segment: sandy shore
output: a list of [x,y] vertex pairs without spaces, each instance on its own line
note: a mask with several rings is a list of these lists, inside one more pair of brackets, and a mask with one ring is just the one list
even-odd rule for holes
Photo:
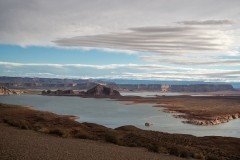
[[125,147],[103,142],[79,139],[63,138],[45,134],[30,130],[23,130],[0,123],[0,160],[33,160],[48,159],[55,160],[65,159],[72,160],[76,159],[77,160],[81,159],[88,160],[96,160],[94,159],[103,160],[124,160],[131,160],[135,159],[142,160],[150,159],[175,160],[180,160],[183,158],[180,158],[163,154],[158,154],[147,151],[147,149],[143,148],[129,147]]

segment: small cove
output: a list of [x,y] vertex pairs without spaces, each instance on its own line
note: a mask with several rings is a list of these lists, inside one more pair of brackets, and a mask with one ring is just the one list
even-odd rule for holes
[[[197,136],[213,136],[211,135],[219,136],[236,137],[240,138],[240,119],[230,121],[230,122],[219,125],[213,126],[197,126],[189,124],[185,124],[181,123],[181,119],[177,119],[171,116],[178,113],[165,113],[160,111],[164,108],[158,107],[152,107],[152,104],[143,104],[123,105],[123,102],[116,101],[108,99],[101,99],[85,98],[75,97],[53,96],[29,95],[17,95],[15,96],[0,96],[0,102],[4,103],[13,104],[25,105],[30,106],[37,110],[48,111],[53,112],[59,114],[67,114],[80,116],[79,122],[90,122],[100,124],[110,128],[114,128],[125,125],[133,125],[139,128],[147,130],[152,130],[171,133],[175,133],[190,134]],[[154,123],[151,127],[147,127],[143,124],[146,122]]]

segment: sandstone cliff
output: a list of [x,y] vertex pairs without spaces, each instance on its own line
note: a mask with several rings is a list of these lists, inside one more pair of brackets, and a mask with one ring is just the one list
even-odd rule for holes
[[18,93],[5,87],[0,87],[0,95],[13,95]]
[[111,88],[109,88],[103,85],[98,85],[88,90],[87,91],[85,94],[85,95],[96,96],[120,96],[120,93],[118,91],[114,90]]
[[173,92],[207,92],[226,91],[235,91],[237,90],[233,88],[232,85],[226,84],[215,84],[217,85],[209,84],[203,84],[185,85],[172,85],[154,84],[117,84],[119,88],[118,90],[123,91],[154,91]]
[[227,84],[204,84],[182,85],[159,84],[118,84],[111,82],[103,82],[99,80],[86,80],[80,79],[76,80],[72,79],[68,79],[46,78],[32,78],[10,77],[0,77],[0,86],[6,87],[10,89],[48,89],[55,90],[59,89],[64,90],[87,90],[92,88],[98,84],[103,84],[107,87],[112,88],[115,90],[120,91],[151,91],[174,92],[206,92],[229,91],[238,91],[231,86],[233,85]]

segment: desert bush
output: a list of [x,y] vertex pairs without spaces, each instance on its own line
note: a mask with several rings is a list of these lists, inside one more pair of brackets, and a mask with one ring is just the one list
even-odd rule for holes
[[189,152],[188,152],[185,150],[181,150],[180,153],[180,157],[185,158],[189,158],[190,156]]
[[194,156],[195,159],[198,159],[205,160],[205,158],[202,153],[196,153]]
[[24,120],[22,120],[21,122],[20,120],[21,129],[30,130],[34,129],[33,128],[32,125],[28,122]]
[[77,138],[82,139],[89,139],[89,136],[87,134],[83,133],[78,133],[74,136]]
[[46,127],[42,127],[42,128],[38,130],[38,131],[49,134],[50,132],[51,131],[47,128]]
[[31,130],[33,128],[31,124],[28,122],[24,120],[10,119],[4,119],[3,121],[8,124],[12,126],[17,127],[22,129]]
[[139,146],[135,143],[133,142],[126,145],[129,147],[135,147]]
[[51,131],[48,133],[53,134],[66,138],[70,136],[68,132],[68,131],[65,130],[60,128],[54,128],[49,130]]
[[164,147],[160,147],[159,151],[160,149],[160,152],[167,154],[169,153],[167,149]]
[[118,142],[118,140],[115,134],[113,133],[107,133],[105,136],[106,143],[107,142],[111,142],[109,143],[117,144]]
[[159,152],[159,146],[155,143],[153,143],[151,144],[146,148],[150,151],[157,152]]
[[174,147],[170,148],[169,149],[169,154],[177,156],[179,156],[179,152],[178,148]]
[[38,131],[43,128],[45,128],[40,124],[34,124],[33,126],[33,130]]
[[8,124],[15,127],[21,128],[21,124],[19,123],[20,122],[14,119],[4,119],[3,121]]
[[190,150],[189,155],[190,157],[194,158],[194,154],[195,156],[194,152],[191,152]]
[[206,158],[206,160],[219,160],[221,159],[217,157],[212,155],[208,155]]

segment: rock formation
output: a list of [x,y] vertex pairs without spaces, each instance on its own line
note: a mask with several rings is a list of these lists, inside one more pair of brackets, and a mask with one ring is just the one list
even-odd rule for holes
[[[203,117],[202,119],[198,119],[188,118],[188,120],[184,121],[181,122],[186,123],[197,125],[209,126],[210,125],[217,125],[223,123],[229,122],[231,120],[235,119],[240,118],[240,113],[236,113],[234,114],[229,114],[220,116],[210,117],[205,117],[205,118]],[[176,118],[187,118],[187,116],[185,115],[172,115]]]
[[107,87],[111,88],[118,91],[151,91],[174,92],[206,92],[227,91],[238,91],[231,86],[233,85],[227,84],[203,84],[181,85],[159,84],[118,84],[111,82],[103,82],[99,80],[86,80],[80,79],[76,80],[72,79],[68,79],[46,78],[32,78],[10,77],[0,77],[0,86],[6,87],[10,89],[49,89],[54,90],[58,89],[65,90],[69,89],[72,90],[87,90],[92,88],[98,84],[103,84]]
[[85,95],[92,96],[121,96],[119,92],[115,90],[114,90],[111,88],[109,88],[103,85],[98,84],[98,85],[88,90],[87,91],[85,94]]
[[45,91],[46,90],[42,91],[42,95],[60,95],[58,96],[63,95],[72,95],[75,93],[71,90],[59,90],[53,91],[49,90]]
[[146,121],[145,126],[150,126],[154,124],[148,122],[147,122]]
[[207,92],[226,91],[235,91],[237,90],[233,88],[232,85],[226,84],[214,84],[216,85],[210,84],[203,84],[185,85],[173,85],[155,84],[116,84],[120,87],[119,88],[118,90],[127,91],[153,91],[172,92]]
[[13,95],[17,94],[17,92],[9,89],[5,87],[0,87],[0,95]]

